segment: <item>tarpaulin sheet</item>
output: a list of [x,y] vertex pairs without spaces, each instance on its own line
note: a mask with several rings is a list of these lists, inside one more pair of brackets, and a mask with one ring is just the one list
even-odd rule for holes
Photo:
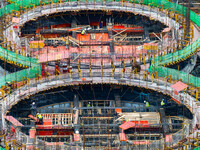
[[55,47],[51,46],[45,46],[44,48],[38,51],[33,52],[33,54],[34,56],[42,54],[46,54],[62,51],[64,50],[68,52],[69,51],[72,55],[72,53],[83,54],[89,54],[87,55],[91,54],[93,55],[94,54],[110,54],[110,50],[109,46],[84,46],[80,48],[70,46],[67,50],[65,46],[59,46]]
[[133,144],[136,145],[145,145],[150,144],[150,141],[133,141]]
[[59,60],[67,58],[69,58],[69,52],[67,51],[59,51],[61,52],[57,52],[44,54],[39,55],[39,62],[41,63],[53,61]]
[[170,28],[166,28],[161,32],[165,32],[163,33],[168,32],[172,29]]
[[124,129],[122,130],[126,130],[130,128],[135,127],[136,124],[130,121],[129,121],[127,122],[126,122],[119,126],[119,128]]
[[[147,127],[149,127],[149,122],[146,120],[142,120],[138,121],[129,121],[135,124],[134,128],[135,127],[142,127],[140,128],[144,127],[142,128]],[[123,123],[126,123],[126,121],[123,121]]]
[[27,116],[36,121],[37,121],[37,117],[34,117],[33,115],[29,115]]
[[122,112],[121,108],[117,108],[114,110],[118,113],[122,113]]
[[45,142],[45,144],[49,146],[52,145],[64,145],[64,142]]
[[6,119],[13,124],[13,125],[22,127],[23,125],[16,119],[12,116],[4,116],[5,120]]
[[141,46],[131,45],[124,45],[122,46],[114,46],[115,53],[118,54],[124,54],[122,55],[127,54],[132,54],[130,55],[135,54],[147,54],[147,50],[141,49]]
[[89,33],[88,34],[80,35],[82,34],[77,34],[77,40],[90,42],[97,41],[109,41],[109,38],[108,33],[91,33],[93,34]]
[[170,87],[172,87],[172,88],[178,92],[183,90],[189,86],[180,81],[179,81]]

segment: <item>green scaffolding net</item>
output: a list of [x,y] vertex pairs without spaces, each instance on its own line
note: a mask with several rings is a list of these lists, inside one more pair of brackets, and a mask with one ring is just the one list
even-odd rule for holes
[[0,14],[1,16],[4,15],[11,13],[13,11],[17,11],[32,7],[39,6],[41,3],[42,5],[45,4],[57,3],[61,1],[59,0],[12,0],[13,3],[5,6],[6,7],[1,8],[0,10]]
[[36,74],[41,74],[41,68],[39,64],[38,67],[33,67],[26,69],[13,73],[12,73],[0,78],[0,87],[4,85],[5,85],[6,81],[7,82],[17,81],[18,82],[23,80],[23,77],[31,78],[35,78]]
[[[169,68],[163,67],[162,66],[167,64],[174,63],[180,60],[182,60],[188,57],[198,50],[200,46],[200,38],[194,42],[181,50],[162,56],[158,56],[153,60],[151,65],[150,68],[150,72],[152,73],[156,71],[157,71],[158,75],[158,76],[165,77],[171,75],[171,78],[175,80],[177,80],[181,79],[183,82],[188,83],[192,83],[194,86],[199,87],[200,87],[200,80],[199,78],[184,72]],[[175,3],[172,3],[166,0],[143,0],[142,4],[148,5],[150,4],[155,6],[155,7],[159,6],[163,6],[164,9],[168,9],[172,8],[174,12],[175,11],[178,11],[180,15],[181,14],[186,15],[185,13],[187,12],[187,8],[182,6]],[[200,16],[199,16],[195,13],[191,11],[190,12],[190,18],[196,25],[200,27]],[[136,3],[139,3],[139,1],[136,1]]]
[[33,66],[34,67],[38,66],[37,60],[36,58],[26,57],[23,56],[12,51],[10,51],[1,47],[0,48],[0,58],[1,58],[8,61],[12,62],[14,65],[14,63],[16,64],[23,65],[29,67]]

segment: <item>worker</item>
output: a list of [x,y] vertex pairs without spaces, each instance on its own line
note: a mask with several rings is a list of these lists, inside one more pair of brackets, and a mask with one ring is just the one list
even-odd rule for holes
[[87,107],[91,107],[91,105],[89,101]]
[[55,49],[58,45],[58,40],[55,40],[53,43],[53,46]]
[[35,116],[36,110],[36,106],[34,101],[31,106],[31,110],[34,117]]
[[[9,91],[9,88],[10,88],[10,93],[12,92],[12,83],[8,81],[8,82],[6,82],[6,85],[7,87],[5,89],[7,93]],[[8,88],[8,87],[10,87]]]
[[84,35],[86,33],[86,29],[84,29],[81,31],[81,35]]
[[7,83],[6,81],[6,85],[10,87],[12,86],[12,84],[9,80]]
[[146,111],[149,112],[149,102],[148,101],[144,101],[144,102],[146,106]]
[[149,102],[145,101],[144,102],[147,108],[148,106],[149,108]]
[[55,64],[55,75],[59,75],[60,70],[59,65],[61,63],[57,62]]
[[11,88],[12,88],[12,84],[9,80],[7,83],[6,81],[6,86],[10,87]]
[[33,35],[30,39],[30,41],[34,41],[34,37]]
[[125,73],[125,68],[124,69],[123,67],[122,72]]
[[164,98],[161,102],[161,106],[164,106],[165,105]]
[[100,28],[103,28],[103,21],[101,21],[100,24]]
[[41,114],[37,113],[37,116],[39,124],[43,124],[43,116]]

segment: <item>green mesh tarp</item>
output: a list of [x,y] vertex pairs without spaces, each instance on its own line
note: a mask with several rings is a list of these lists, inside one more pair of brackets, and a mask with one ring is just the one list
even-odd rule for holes
[[19,64],[30,67],[30,66],[34,66],[34,67],[38,66],[37,59],[28,57],[25,57],[21,55],[15,53],[11,51],[9,51],[1,47],[0,48],[0,58],[4,58],[6,60],[10,61],[14,63],[15,61],[15,64]]
[[[158,75],[158,76],[165,77],[171,75],[171,78],[175,80],[182,79],[183,82],[188,83],[193,83],[194,86],[199,87],[200,87],[200,80],[199,78],[184,72],[173,69],[162,67],[162,65],[171,64],[184,59],[193,54],[200,46],[200,38],[199,38],[192,44],[186,47],[181,50],[163,56],[159,56],[155,58],[152,62],[152,64],[150,67],[150,72],[154,72],[157,71]],[[175,3],[168,2],[167,0],[144,0],[143,3],[147,5],[153,2],[155,7],[161,5],[163,5],[163,8],[166,9],[172,8],[174,10],[172,11],[177,11],[181,14],[185,14],[187,12],[187,8],[184,7]],[[190,10],[190,15],[191,21],[193,21],[196,25],[200,27],[200,17],[195,13],[191,11]]]
[[[158,76],[165,77],[171,75],[171,78],[176,80],[181,79],[182,79],[183,82],[188,83],[193,83],[194,86],[200,87],[200,79],[197,77],[195,77],[187,73],[183,72],[177,70],[164,67],[161,66],[172,63],[171,64],[184,59],[193,54],[200,46],[200,38],[197,40],[192,44],[186,47],[181,50],[174,52],[176,53],[171,53],[163,56],[159,56],[154,59],[150,67],[150,72],[154,72],[157,71],[158,75]],[[141,3],[147,5],[154,5],[155,7],[160,6],[162,5],[164,9],[168,9],[172,7],[173,11],[177,11],[181,14],[182,14],[186,15],[187,9],[188,8],[181,6],[183,5],[177,5],[176,3],[172,3],[166,0],[133,0],[133,2],[137,3]],[[200,16],[199,16],[195,13],[191,11],[190,10],[190,15],[191,21],[193,21],[196,25],[200,27]]]
[[35,74],[38,73],[36,74],[41,74],[41,68],[39,65],[38,67],[34,67],[26,69],[13,73],[12,73],[0,78],[0,88],[3,84],[4,86],[6,82],[7,82],[18,81],[16,82],[22,81],[23,77],[31,78],[35,78]]
[[[23,77],[32,78],[34,78],[36,73],[39,74],[41,74],[41,68],[39,63],[38,65],[37,59],[33,58],[25,57],[21,55],[17,54],[13,52],[0,47],[0,58],[14,64],[19,65],[26,67],[31,67],[31,68],[26,69],[13,73],[12,73],[0,78],[0,88],[3,84],[4,86],[6,82],[18,81],[22,81]],[[1,16],[4,15],[11,13],[13,11],[18,11],[21,9],[19,8],[24,9],[29,7],[33,7],[35,5],[40,5],[40,0],[26,0],[22,1],[16,1],[16,2],[5,6],[5,7],[0,9],[0,14]],[[46,4],[51,3],[51,1],[49,1],[41,0]],[[57,2],[57,0],[53,0],[53,2]]]
[[180,78],[183,82],[188,84],[189,83],[193,83],[193,86],[200,87],[200,78],[198,78],[185,72],[179,71],[175,69],[168,68],[160,66],[158,66],[154,68],[150,68],[154,71],[157,71],[158,75],[158,76],[163,77],[165,77],[171,75],[171,78],[175,80],[180,80]]
[[61,2],[59,1],[61,0],[13,0],[14,3],[7,5],[3,8],[0,9],[0,14],[3,15],[11,13],[11,11],[19,11],[20,9],[24,10],[23,9],[35,6],[39,6],[40,5],[40,1],[41,1],[42,4],[51,4],[52,2],[55,3]]
[[24,57],[24,56],[17,54],[11,51],[9,51],[1,47],[0,48],[0,57],[4,59],[5,60],[10,61],[10,63],[21,65],[25,67],[32,67],[28,69],[24,69],[24,70],[9,74],[5,76],[0,78],[0,88],[2,85],[6,85],[4,84],[9,81],[9,82],[16,81],[21,81],[23,77],[26,77],[31,78],[35,77],[35,73],[40,74],[42,73],[38,71],[42,69],[40,69],[40,65],[37,63],[37,59],[33,58]]
[[181,50],[177,51],[173,53],[168,54],[163,56],[159,56],[155,58],[155,61],[158,63],[155,65],[164,65],[170,63],[175,62],[177,61],[185,58],[196,51],[200,46],[200,38],[198,39],[192,44],[186,47]]

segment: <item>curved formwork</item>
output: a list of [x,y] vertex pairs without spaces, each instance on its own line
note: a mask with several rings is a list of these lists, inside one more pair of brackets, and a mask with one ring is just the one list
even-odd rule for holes
[[[153,81],[149,80],[141,80],[139,75],[134,77],[135,78],[130,77],[130,74],[126,74],[121,78],[117,78],[122,74],[114,74],[112,77],[112,73],[104,73],[102,77],[100,72],[98,73],[93,73],[92,77],[89,73],[81,75],[84,78],[80,78],[80,74],[72,74],[57,76],[53,76],[48,79],[42,79],[39,81],[32,81],[31,84],[27,85],[16,90],[11,95],[6,97],[5,101],[2,102],[4,114],[7,114],[12,107],[20,101],[28,98],[40,92],[48,90],[59,87],[70,86],[74,86],[88,84],[112,84],[133,86],[140,87],[152,90],[163,93],[171,97],[176,103],[183,104],[192,112],[194,119],[189,123],[193,129],[198,121],[199,123],[199,115],[197,103],[193,97],[186,93],[179,93],[178,95],[174,94],[173,89],[169,86],[171,85],[166,83],[158,79]],[[196,130],[194,135],[190,135],[188,123],[183,126],[183,129],[176,133],[172,134],[172,142],[165,142],[165,139],[158,140],[147,145],[143,145],[145,149],[147,147],[151,149],[156,148],[164,149],[164,142],[168,147],[176,146],[177,143],[183,139],[187,139],[191,136],[196,136]],[[82,79],[85,78],[85,80]],[[40,145],[37,146],[40,147]]]
[[[158,76],[162,76],[163,77],[171,75],[172,79],[182,79],[183,82],[188,83],[193,83],[194,86],[200,86],[199,78],[197,78],[191,75],[187,75],[187,73],[163,67],[162,66],[175,63],[182,61],[187,58],[194,54],[198,49],[200,45],[200,39],[197,39],[195,42],[181,50],[168,54],[164,56],[159,56],[154,59],[153,60],[151,64],[150,70],[152,73],[157,72]],[[45,0],[40,1],[38,0],[29,0],[27,1],[12,1],[13,3],[5,6],[5,7],[0,9],[0,16],[4,16],[11,13],[15,12],[16,13],[23,10],[37,6],[41,6],[43,5],[56,3],[59,5],[64,1],[56,0],[49,1]],[[20,66],[29,67],[31,66],[37,68],[36,71],[32,69],[28,69],[26,72],[28,72],[27,74],[27,78],[31,78],[34,76],[29,76],[29,74],[30,70],[33,71],[31,74],[34,73],[40,74],[40,67],[37,63],[37,59],[27,58],[9,51],[6,50],[2,48],[1,49],[3,53],[1,53],[1,58],[8,61],[8,62],[13,63]],[[157,0],[150,0],[152,1],[146,0],[142,1],[135,0],[130,2],[136,3],[143,4],[155,7],[167,9],[172,11],[175,12],[181,13],[183,9],[185,10],[186,8],[180,5],[178,5],[174,3],[169,2],[166,0],[159,1]],[[199,16],[195,13],[191,11],[190,13],[191,19],[196,25],[200,26],[200,20]],[[16,79],[12,78],[12,76],[14,75],[9,75],[11,76],[5,80],[8,81],[12,81]],[[22,72],[18,72],[18,74],[24,74],[24,71],[20,71]],[[23,79],[19,77],[16,81],[19,81]],[[95,1],[97,3],[102,1]],[[4,55],[6,51],[7,55]],[[72,2],[77,2],[75,1],[69,1]],[[108,2],[113,2],[111,1],[105,1]],[[92,4],[94,2],[92,1],[91,1]],[[90,3],[90,1],[86,2]],[[178,72],[178,76],[176,75]]]
[[[22,25],[26,22],[30,20],[50,13],[61,12],[64,10],[66,11],[70,11],[78,9],[81,10],[89,9],[94,10],[102,10],[100,9],[111,10],[124,11],[129,12],[138,13],[142,15],[148,16],[165,24],[170,27],[174,27],[177,31],[178,29],[178,23],[177,23],[173,20],[169,18],[165,20],[165,16],[160,15],[156,14],[156,12],[152,11],[150,16],[149,13],[149,8],[144,6],[142,10],[141,11],[140,5],[136,6],[132,4],[127,4],[124,6],[117,2],[109,5],[101,4],[96,4],[91,2],[91,4],[87,6],[87,3],[81,2],[78,4],[75,2],[65,3],[59,4],[57,7],[57,4],[53,4],[52,3],[57,3],[57,1],[54,2],[54,1],[50,3],[53,5],[49,5],[43,6],[43,5],[48,4],[50,2],[40,3],[37,2],[39,1],[33,1],[32,0],[32,4],[26,1],[25,5],[23,2],[23,7],[20,7],[21,10],[32,7],[33,6],[35,9],[32,11],[25,12],[24,14],[20,16],[20,25]],[[9,63],[14,64],[18,66],[28,68],[26,67],[31,67],[31,68],[17,72],[17,77],[15,73],[7,75],[7,77],[2,78],[1,86],[6,84],[4,83],[8,82],[17,81],[17,82],[22,80],[24,75],[28,78],[34,78],[36,73],[37,74],[41,75],[41,71],[40,66],[35,58],[30,58],[22,56],[23,55],[15,54],[14,52],[1,48],[2,51],[0,59],[5,60]],[[1,10],[4,15],[15,12],[16,14],[19,10],[18,6],[21,6],[19,1],[19,3],[16,2],[16,6],[11,8],[15,3],[8,5],[3,9],[3,7]],[[10,26],[5,30],[7,34],[9,33],[12,28],[11,28],[14,24]],[[35,7],[35,6],[40,5],[41,6],[46,10],[41,10],[36,8]],[[3,11],[5,10],[10,10],[8,11]]]
[[[166,94],[170,96],[178,103],[182,103],[189,108],[194,115],[194,119],[193,126],[199,121],[199,112],[197,103],[195,101],[196,99],[185,93],[174,94],[172,88],[164,82],[158,80],[156,81],[144,81],[140,80],[140,76],[135,79],[135,77],[132,78],[132,74],[124,74],[119,80],[115,78],[115,75],[112,76],[112,73],[108,74],[97,73],[96,75],[86,74],[82,77],[87,77],[87,80],[83,81],[80,76],[80,74],[73,74],[63,75],[59,77],[54,77],[46,78],[38,82],[31,81],[31,84],[25,86],[15,91],[9,96],[7,96],[5,101],[2,102],[4,106],[4,113],[6,113],[10,108],[21,100],[37,93],[38,92],[46,90],[50,88],[54,88],[60,86],[87,84],[124,84],[132,86],[136,86],[150,89],[158,91]],[[163,56],[159,56],[152,60],[150,68],[151,73],[157,72],[159,76],[165,77],[171,75],[172,79],[182,79],[186,83],[193,83],[194,86],[200,86],[200,79],[190,75],[186,73],[164,67],[163,66],[170,64],[176,63],[185,59],[189,57],[195,53],[198,49],[200,45],[200,37],[193,44],[189,45],[183,49],[167,55]],[[37,62],[37,60],[32,58],[28,59],[26,57],[16,54],[5,49],[1,48],[2,54],[5,53],[1,57],[2,59],[12,63],[16,63],[18,65],[24,65],[24,67],[32,67],[9,75],[0,79],[1,83],[0,86],[5,85],[6,81],[11,81],[16,80],[17,76],[17,81],[21,81],[25,75],[28,78],[34,78],[36,74],[41,74],[40,66]],[[14,12],[19,11],[24,9],[47,4],[58,3],[58,5],[61,5],[61,1],[54,0],[50,1],[29,0],[25,2],[23,1],[13,1],[13,3],[1,9],[1,16]],[[147,5],[154,6],[162,7],[166,9],[172,8],[174,12],[177,11],[182,12],[181,10],[186,8],[169,2],[165,0],[158,1],[152,0],[153,1],[145,0],[141,2],[136,0],[133,3],[139,3]],[[193,12],[191,12],[191,20],[200,27],[200,18]],[[190,132],[185,130],[178,134],[183,135],[185,136],[180,138],[188,138]],[[180,141],[174,135],[175,144]],[[173,146],[173,143],[169,143],[165,146]],[[152,143],[152,147],[157,144],[156,143]],[[98,3],[102,1],[94,1]],[[105,1],[108,2],[113,2],[111,1]],[[86,1],[89,3],[91,1]],[[120,76],[116,74],[117,77]],[[6,51],[7,57],[5,54]],[[164,142],[164,140],[160,142]]]

